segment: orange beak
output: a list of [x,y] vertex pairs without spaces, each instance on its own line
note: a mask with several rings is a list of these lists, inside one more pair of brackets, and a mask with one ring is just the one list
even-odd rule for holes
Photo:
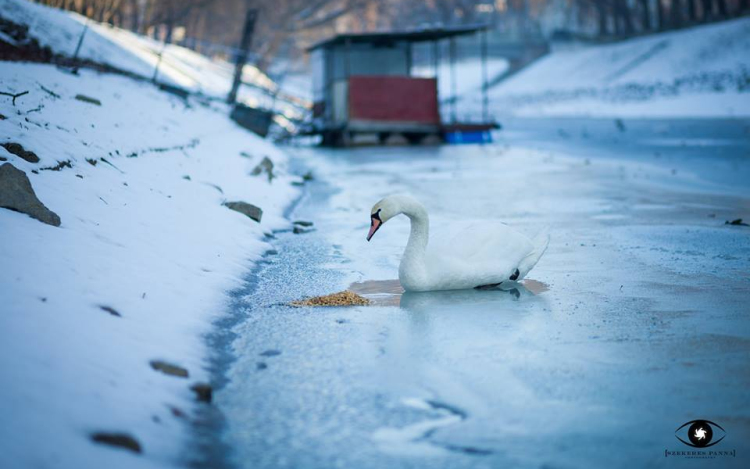
[[374,234],[379,229],[382,224],[382,223],[380,219],[373,216],[371,219],[371,226],[368,234],[366,239],[369,242]]

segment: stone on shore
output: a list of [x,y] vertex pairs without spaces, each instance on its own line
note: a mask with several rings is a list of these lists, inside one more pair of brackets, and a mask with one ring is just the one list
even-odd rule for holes
[[262,215],[263,213],[262,209],[254,205],[245,202],[239,201],[232,202],[225,202],[223,205],[230,209],[238,212],[243,214],[259,223],[261,222]]
[[196,383],[189,388],[195,393],[198,400],[207,403],[211,403],[212,399],[212,388],[210,384],[204,383]]
[[272,160],[266,156],[265,156],[259,164],[252,170],[251,175],[253,176],[257,176],[263,173],[267,173],[268,182],[271,183],[275,176],[273,172],[274,168],[274,164]]
[[26,214],[33,218],[50,225],[55,226],[60,226],[61,222],[60,217],[55,213],[48,209],[37,197],[26,174],[9,163],[5,163],[0,168],[0,207]]
[[91,435],[91,439],[95,442],[112,446],[118,447],[132,451],[136,453],[142,453],[142,449],[140,443],[133,437],[125,433],[101,432],[96,432]]
[[153,369],[161,372],[168,375],[180,377],[185,378],[189,377],[188,370],[182,367],[164,361],[158,360],[153,360],[149,363]]
[[9,142],[0,145],[4,148],[10,153],[19,157],[30,163],[36,163],[40,161],[39,157],[35,153],[31,151],[26,150],[22,145],[17,143]]

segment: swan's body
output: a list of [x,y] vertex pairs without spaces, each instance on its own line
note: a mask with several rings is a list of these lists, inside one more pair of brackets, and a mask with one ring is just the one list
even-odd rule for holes
[[405,214],[411,221],[411,232],[399,268],[399,280],[406,291],[426,291],[466,289],[489,286],[498,286],[503,283],[521,280],[532,269],[546,249],[550,237],[545,231],[537,235],[533,240],[500,222],[486,222],[470,225],[446,237],[443,243],[429,243],[429,217],[423,205],[410,196],[400,195],[385,198],[374,206],[371,214],[372,224],[368,241],[384,222],[399,214]]

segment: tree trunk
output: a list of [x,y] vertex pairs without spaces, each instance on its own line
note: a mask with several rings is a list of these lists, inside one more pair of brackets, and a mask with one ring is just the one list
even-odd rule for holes
[[728,16],[728,12],[726,0],[716,0],[716,1],[718,8],[718,13],[720,17],[725,18]]
[[630,9],[627,3],[627,0],[617,0],[616,4],[617,14],[616,16],[620,18],[621,23],[622,27],[622,31],[626,35],[632,35],[634,32],[634,28]]
[[666,29],[666,18],[665,14],[664,5],[662,4],[662,0],[656,0],[656,6],[657,26],[659,31],[662,31]]
[[622,22],[620,21],[620,17],[618,13],[618,10],[615,6],[612,10],[611,16],[614,23],[614,35],[617,37],[622,37],[623,33]]
[[692,23],[697,22],[697,10],[696,5],[695,3],[699,0],[686,0],[687,2],[687,9],[689,21]]
[[712,17],[712,10],[713,4],[712,0],[701,0],[702,8],[702,19],[704,22],[708,20]]
[[643,31],[648,31],[652,29],[650,13],[649,4],[649,0],[639,0],[641,11],[640,10],[641,16],[641,27]]
[[130,27],[131,31],[135,32],[139,32],[140,28],[140,16],[138,0],[130,0],[130,23],[131,21]]
[[175,25],[172,21],[168,21],[166,24],[166,32],[164,42],[166,44],[171,44],[172,42],[173,30]]
[[607,19],[607,11],[606,7],[603,2],[599,1],[600,2],[596,2],[596,8],[598,20],[598,35],[601,37],[608,35]]
[[682,14],[681,9],[682,5],[680,0],[671,0],[670,7],[670,26],[673,28],[678,28],[682,26]]

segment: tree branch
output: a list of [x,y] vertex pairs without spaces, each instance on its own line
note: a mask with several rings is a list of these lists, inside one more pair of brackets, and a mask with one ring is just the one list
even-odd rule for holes
[[13,93],[0,91],[0,95],[8,96],[12,97],[12,103],[14,107],[16,99],[29,93],[29,91],[25,91],[20,93],[14,94]]

